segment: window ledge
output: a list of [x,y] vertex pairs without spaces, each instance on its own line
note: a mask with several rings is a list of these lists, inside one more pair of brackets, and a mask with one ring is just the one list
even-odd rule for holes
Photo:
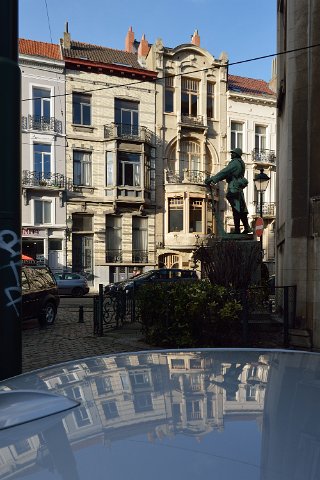
[[73,125],[71,125],[74,131],[85,132],[87,132],[92,133],[94,130],[96,128],[91,125],[71,124]]

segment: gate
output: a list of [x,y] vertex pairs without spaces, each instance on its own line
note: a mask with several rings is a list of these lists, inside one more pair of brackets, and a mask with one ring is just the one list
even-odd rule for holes
[[104,291],[104,287],[101,283],[99,286],[99,295],[94,296],[94,313],[93,317],[94,325],[94,333],[103,337],[104,331],[108,330],[121,328],[123,325],[136,322],[135,302],[134,291]]

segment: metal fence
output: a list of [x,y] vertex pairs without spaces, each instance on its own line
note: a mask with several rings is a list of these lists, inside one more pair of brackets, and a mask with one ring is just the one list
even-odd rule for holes
[[[288,346],[289,342],[289,329],[295,328],[296,306],[296,286],[276,286],[271,290],[264,287],[252,287],[245,291],[239,293],[239,299],[243,308],[241,318],[243,326],[243,338],[245,342],[255,329],[263,329],[266,331],[276,330],[282,333],[284,346]],[[132,323],[139,323],[139,317],[137,312],[134,291],[120,291],[110,292],[101,285],[99,287],[99,295],[94,297],[93,317],[94,329],[94,334],[102,336],[108,331],[114,329],[121,329],[125,324]]]

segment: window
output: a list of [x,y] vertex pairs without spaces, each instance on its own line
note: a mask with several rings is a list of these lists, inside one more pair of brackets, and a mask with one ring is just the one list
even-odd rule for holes
[[211,82],[208,82],[207,85],[207,117],[210,118],[214,118],[214,92],[215,84]]
[[183,198],[181,197],[178,197],[174,198],[170,198],[169,201],[169,232],[178,232],[183,230]]
[[93,268],[93,237],[89,235],[81,235],[73,234],[72,251],[72,256],[73,270],[77,272],[87,271],[91,275]]
[[[183,169],[188,169],[191,174],[200,171],[200,157],[201,159],[200,145],[193,141],[186,141],[181,141],[180,164],[180,174],[183,174]],[[189,179],[192,180],[192,177]]]
[[130,372],[129,377],[130,375],[130,380],[133,388],[150,386],[151,380],[150,381],[150,376],[148,372]]
[[238,148],[243,148],[243,124],[241,123],[231,121],[231,149]]
[[199,85],[199,81],[187,78],[182,78],[181,107],[181,114],[184,115],[196,117],[198,114],[198,107]]
[[260,151],[264,151],[266,148],[266,127],[257,125],[255,127],[255,147],[260,153]]
[[95,381],[98,395],[101,395],[108,392],[112,392],[112,387],[111,378],[109,377],[97,377]]
[[122,219],[120,216],[108,215],[106,217],[106,262],[117,262],[121,261],[122,255]]
[[106,185],[107,187],[112,186],[114,185],[113,174],[114,167],[113,164],[113,152],[106,152]]
[[149,411],[153,410],[152,398],[150,393],[138,393],[140,394],[135,394],[134,399],[134,408],[136,413],[142,412]]
[[187,401],[186,404],[187,416],[187,420],[195,420],[202,419],[202,411],[200,401],[196,400],[197,401]]
[[106,419],[111,419],[115,418],[119,416],[118,409],[115,401],[109,401],[102,404],[103,409]]
[[92,422],[89,414],[86,408],[81,406],[77,408],[73,413],[77,427],[79,428],[84,427],[91,424]]
[[34,223],[38,225],[43,224],[51,224],[52,222],[52,201],[34,200]]
[[171,365],[172,369],[183,369],[185,368],[185,364],[184,359],[172,359],[171,361]]
[[189,211],[189,232],[202,232],[202,199],[196,199],[190,198]]
[[148,247],[147,243],[148,239],[148,235],[147,231],[148,227],[148,219],[140,217],[133,217],[132,220],[132,262],[137,262],[148,263]]
[[115,99],[115,122],[118,127],[118,136],[127,135],[138,135],[139,119],[139,113],[138,111],[139,107],[139,103],[127,100]]
[[141,185],[141,158],[139,154],[121,151],[118,151],[118,185],[123,186],[132,186],[136,187]]
[[50,109],[51,100],[50,98],[51,94],[50,90],[45,89],[41,88],[33,87],[33,114],[35,123],[44,121],[42,122],[50,123],[50,118],[51,114]]
[[168,113],[172,113],[174,110],[174,88],[173,86],[174,78],[175,77],[172,76],[165,78],[165,112]]
[[91,186],[91,172],[92,168],[91,157],[91,152],[78,151],[74,150],[73,153],[73,181],[74,185],[85,186]]
[[80,125],[91,125],[91,96],[89,95],[78,93],[73,93],[73,124]]
[[72,227],[72,231],[75,232],[92,232],[93,230],[93,215],[83,214],[84,215],[78,214],[73,214],[72,217],[72,222],[73,220]]
[[40,179],[45,178],[49,178],[51,170],[51,145],[35,143],[33,147],[34,151],[34,170]]

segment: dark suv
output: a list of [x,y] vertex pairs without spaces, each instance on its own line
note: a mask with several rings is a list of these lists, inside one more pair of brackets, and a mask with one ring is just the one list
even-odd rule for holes
[[21,274],[22,296],[22,319],[25,320],[33,318],[38,318],[41,326],[49,325],[53,324],[56,316],[58,306],[60,301],[57,285],[54,277],[50,269],[44,266],[29,266],[23,265]]
[[[124,281],[109,285],[109,291],[115,291],[123,290],[127,291],[135,289],[142,285],[148,284],[168,282],[176,282],[193,281],[198,280],[197,273],[193,270],[171,268],[173,269],[165,268],[151,270],[132,278]],[[108,291],[108,285],[107,288]]]

